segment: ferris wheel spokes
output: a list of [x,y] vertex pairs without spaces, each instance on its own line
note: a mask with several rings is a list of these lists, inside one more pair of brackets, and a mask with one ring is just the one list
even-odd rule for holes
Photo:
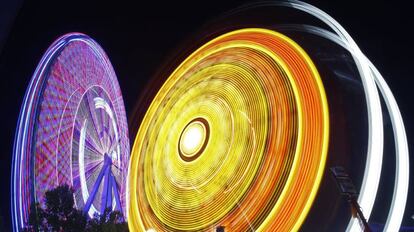
[[[112,158],[109,157],[107,153],[104,156],[104,164],[95,182],[93,187],[92,192],[87,200],[83,210],[84,213],[88,213],[91,207],[94,200],[97,196],[98,190],[103,180],[104,182],[101,198],[101,205],[100,214],[102,215],[107,208],[111,208],[112,210],[116,210],[121,212],[120,205],[120,198],[116,181],[111,169],[112,163]],[[114,194],[115,202],[112,206],[113,201],[112,193]]]

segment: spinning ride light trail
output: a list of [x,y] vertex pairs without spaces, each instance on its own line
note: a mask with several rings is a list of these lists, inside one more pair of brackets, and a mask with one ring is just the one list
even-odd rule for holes
[[270,30],[250,28],[231,32],[210,41],[192,54],[171,74],[152,102],[140,126],[131,154],[129,185],[130,191],[129,226],[132,231],[153,229],[157,231],[174,230],[188,231],[210,229],[220,225],[232,230],[297,230],[306,217],[320,183],[326,159],[329,133],[328,111],[325,93],[318,72],[307,55],[296,43],[279,33]]
[[[220,79],[215,76],[221,76],[226,84],[245,78],[245,82],[250,82],[251,75],[255,80],[263,67],[249,69],[251,64],[247,62],[248,58],[239,55],[252,53],[232,50],[226,53],[222,51],[228,48],[224,45],[217,50],[217,56],[224,59],[215,58],[207,59],[210,54],[214,58],[214,52],[204,54],[205,50],[214,44],[223,41],[238,44],[240,40],[230,41],[223,39],[233,33],[238,34],[241,30],[223,35],[211,41],[195,52],[178,67],[165,83],[155,98],[141,125],[132,150],[133,155],[130,172],[131,196],[131,207],[129,211],[133,218],[137,218],[138,222],[129,225],[131,229],[138,229],[187,230],[210,229],[218,225],[229,226],[228,221],[231,217],[226,214],[225,201],[216,203],[220,206],[210,206],[217,210],[206,218],[199,218],[193,214],[202,215],[195,206],[199,203],[203,209],[214,203],[208,202],[210,200],[218,201],[218,197],[207,195],[206,199],[203,194],[223,186],[223,194],[229,194],[237,188],[241,188],[250,184],[250,169],[254,170],[254,175],[258,175],[262,168],[256,168],[256,164],[249,159],[243,162],[243,168],[234,168],[235,184],[231,185],[225,181],[227,176],[214,183],[211,188],[203,187],[213,180],[208,176],[201,186],[186,179],[188,175],[193,175],[195,171],[191,169],[176,175],[177,170],[187,166],[186,162],[182,165],[183,158],[171,167],[166,165],[171,157],[167,156],[166,161],[155,156],[147,155],[154,151],[161,153],[169,152],[177,141],[170,142],[170,138],[175,139],[176,133],[181,134],[187,124],[171,128],[171,133],[163,132],[163,122],[168,123],[168,115],[177,115],[178,123],[182,120],[191,121],[192,117],[183,120],[182,116],[191,110],[179,107],[186,98],[179,99],[180,94],[191,96],[193,92],[201,94],[205,87],[197,87],[198,79],[207,86],[205,79],[209,80]],[[409,172],[409,157],[407,139],[400,111],[393,95],[380,73],[361,51],[348,33],[331,17],[324,12],[309,4],[292,0],[294,1],[271,2],[258,3],[239,8],[233,12],[247,11],[256,6],[265,7],[278,7],[283,10],[289,8],[312,16],[326,24],[327,28],[302,24],[296,28],[302,31],[329,40],[344,48],[351,54],[360,76],[365,94],[368,117],[368,138],[365,168],[358,201],[367,219],[370,217],[378,190],[382,165],[384,136],[383,129],[382,111],[380,101],[379,89],[386,104],[390,117],[394,132],[396,156],[396,170],[394,186],[394,192],[385,226],[385,231],[398,231],[403,217],[408,194]],[[260,133],[271,133],[271,126],[265,125],[270,131],[263,132],[258,125],[263,123],[253,121],[246,108],[231,105],[222,108],[232,112],[231,116],[226,118],[225,110],[214,110],[221,113],[226,119],[220,122],[225,127],[227,121],[231,125],[240,125],[243,117],[251,129],[247,133],[238,127],[229,127],[224,130],[231,131],[228,137],[233,138],[239,133],[251,136],[247,141],[253,143],[252,148],[249,152],[256,151],[266,154],[269,150],[260,150],[263,141]],[[240,221],[232,221],[230,229],[238,228],[249,229],[240,225],[246,220],[250,229],[258,229],[269,228],[269,222],[275,220],[274,214],[263,212],[258,213],[260,220],[252,220],[255,207],[251,206],[246,213],[239,213]],[[224,134],[214,132],[215,125],[209,124],[211,132],[205,149],[198,158],[189,162],[200,162],[200,166],[213,163],[213,158],[202,163],[198,160],[205,154],[209,154],[209,146],[217,146],[211,140],[215,136]],[[229,197],[229,208],[240,210],[244,206],[248,193],[243,192],[243,197]],[[267,107],[260,106],[261,100],[254,101],[244,100],[248,105],[253,107],[255,112],[266,111],[271,115],[273,103]],[[280,227],[287,230],[298,230],[308,209],[304,209],[300,217],[293,217],[293,227]],[[223,139],[224,147],[230,147],[229,152],[224,156],[216,158],[224,163],[231,150],[238,140]],[[184,190],[197,192],[194,198],[190,193],[181,199],[175,196],[184,192],[181,182],[192,185]],[[273,199],[277,204],[269,203],[268,207],[279,207],[278,203],[284,200],[284,194],[274,194]],[[260,94],[256,96],[248,94],[256,92],[243,90],[238,99],[247,99],[251,96],[255,99],[260,99]],[[351,219],[347,231],[357,231],[361,230],[356,219]],[[210,175],[215,176],[217,168],[222,171],[220,164],[212,165]],[[295,97],[303,90],[290,82]],[[265,87],[263,91],[266,100],[271,101],[270,90]],[[286,173],[296,171],[290,166],[285,164]],[[222,165],[230,170],[233,165],[237,166],[237,162]],[[173,224],[176,216],[176,222],[186,221],[188,225]],[[196,149],[204,139],[195,139]],[[222,86],[218,85],[222,92],[232,92]],[[189,207],[184,207],[187,201],[196,202]],[[152,142],[161,148],[151,150]],[[168,138],[168,142],[160,142],[158,138]],[[239,149],[238,154],[242,154],[248,149]],[[282,55],[280,63],[288,63]],[[314,197],[310,194],[309,203],[309,208]],[[177,204],[171,203],[171,199],[179,199]],[[240,67],[246,72],[236,70],[233,66]],[[180,209],[189,214],[180,216]],[[162,172],[163,174],[151,176],[156,172]],[[264,66],[269,65],[255,58]],[[275,53],[284,51],[278,47]],[[188,99],[188,107],[194,104]],[[280,78],[281,75],[266,75],[270,76]],[[196,112],[193,118],[201,116]],[[151,187],[151,180],[157,186]],[[290,103],[281,107],[291,107]],[[166,186],[171,186],[171,194]],[[294,24],[285,26],[294,28]],[[275,124],[279,126],[287,121]],[[178,126],[174,122],[169,126]],[[301,101],[296,98],[296,105]],[[315,152],[307,154],[324,154]],[[269,87],[267,82],[262,85]],[[167,191],[162,194],[160,189]],[[208,69],[214,69],[209,74]],[[145,188],[142,191],[135,188]],[[304,109],[303,114],[309,113]],[[255,42],[255,46],[262,44]],[[256,208],[263,208],[262,204]],[[189,99],[198,99],[190,96]],[[269,38],[269,42],[275,38]],[[253,45],[252,50],[257,49]],[[161,118],[160,122],[155,118]],[[207,118],[207,122],[213,121]],[[197,107],[204,109],[208,107]],[[252,36],[252,40],[257,37]],[[274,154],[284,154],[275,152]]]
[[32,78],[23,101],[14,146],[12,178],[12,207],[13,229],[18,231],[27,225],[30,206],[36,202],[43,204],[44,193],[60,185],[67,184],[74,189],[75,206],[92,217],[95,213],[101,214],[107,207],[121,212],[126,216],[126,189],[127,171],[129,159],[129,145],[128,132],[125,111],[121,93],[114,70],[104,52],[97,43],[87,36],[79,33],[72,33],[63,36],[53,43],[43,57]]

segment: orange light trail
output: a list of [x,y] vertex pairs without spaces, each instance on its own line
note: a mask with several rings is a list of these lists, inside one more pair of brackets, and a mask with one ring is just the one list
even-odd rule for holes
[[[266,29],[251,28],[233,31],[215,38],[191,54],[169,77],[153,100],[141,124],[131,153],[129,175],[130,200],[128,215],[130,231],[182,231],[211,230],[220,225],[231,231],[257,230],[262,231],[295,231],[299,229],[309,211],[321,181],[327,154],[329,131],[329,119],[327,102],[322,82],[314,65],[306,53],[293,41],[280,33]],[[189,130],[197,136],[186,138]]]

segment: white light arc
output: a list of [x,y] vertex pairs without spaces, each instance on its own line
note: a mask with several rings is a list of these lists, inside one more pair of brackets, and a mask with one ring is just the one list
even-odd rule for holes
[[[340,24],[327,14],[321,10],[309,4],[299,1],[293,0],[289,2],[275,3],[275,5],[294,8],[312,15],[328,25],[336,34],[317,27],[308,27],[309,31],[337,43],[347,49],[352,55],[360,72],[367,100],[369,129],[368,148],[366,166],[358,200],[367,219],[369,219],[375,200],[377,194],[382,165],[383,149],[383,127],[381,106],[379,100],[378,92],[376,86],[380,89],[390,115],[394,133],[396,156],[396,172],[393,195],[391,205],[385,226],[384,231],[398,231],[400,227],[403,217],[407,199],[409,182],[409,154],[406,134],[401,114],[395,99],[384,79],[377,69],[361,51],[351,37]],[[360,231],[359,222],[355,219],[351,219],[346,231]]]

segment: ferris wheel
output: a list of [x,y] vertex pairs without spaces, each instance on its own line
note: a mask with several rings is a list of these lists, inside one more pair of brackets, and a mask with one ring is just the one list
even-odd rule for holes
[[61,185],[67,184],[73,188],[75,206],[92,217],[96,214],[101,214],[107,208],[119,211],[126,215],[126,182],[129,157],[129,143],[126,117],[123,100],[117,78],[108,58],[100,46],[88,36],[78,33],[71,33],[61,37],[50,46],[41,60],[31,80],[22,104],[14,145],[12,185],[12,208],[13,226],[16,231],[27,225],[31,205],[38,202],[42,205],[45,192]]

